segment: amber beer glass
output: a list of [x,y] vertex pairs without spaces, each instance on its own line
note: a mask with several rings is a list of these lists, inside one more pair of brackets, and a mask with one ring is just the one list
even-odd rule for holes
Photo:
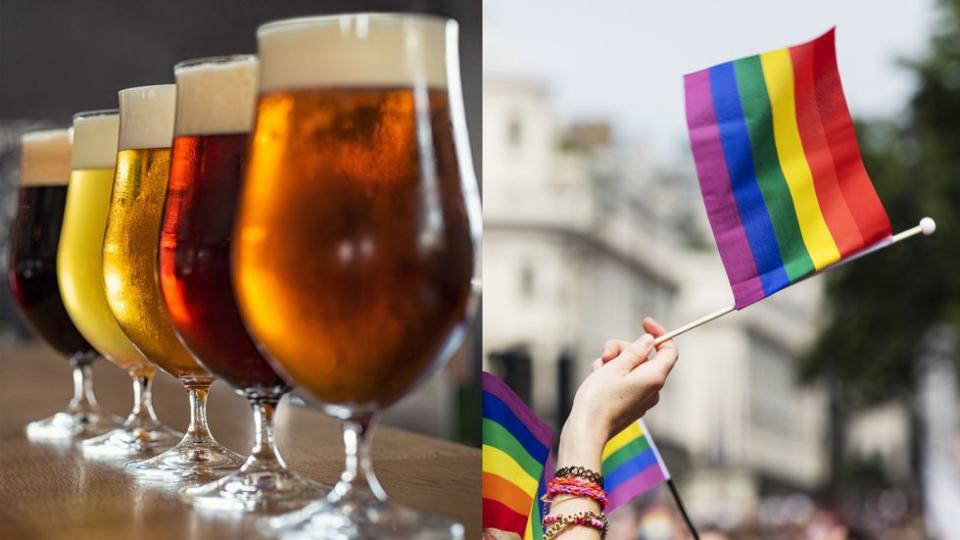
[[97,352],[79,332],[70,319],[63,304],[56,273],[56,260],[70,173],[71,135],[67,128],[29,132],[21,137],[21,163],[19,196],[16,215],[11,228],[11,242],[7,277],[15,301],[24,320],[39,337],[57,352],[68,359],[73,370],[74,394],[66,409],[48,418],[28,423],[26,430],[31,440],[65,440],[86,438],[116,427],[119,420],[101,411],[94,395],[91,363],[97,356]]
[[287,20],[258,28],[261,74],[256,121],[237,223],[233,273],[241,311],[249,330],[281,371],[320,401],[327,412],[343,421],[347,468],[328,499],[298,514],[271,519],[269,527],[280,536],[311,534],[324,538],[374,538],[459,537],[462,526],[389,503],[369,464],[369,440],[376,413],[401,398],[446,361],[466,334],[475,298],[473,283],[480,223],[476,183],[469,160],[459,82],[456,23],[442,18],[409,15],[359,14]]
[[158,262],[160,224],[167,189],[175,108],[176,88],[172,84],[132,88],[119,91],[120,123],[117,162],[103,245],[103,277],[109,306],[126,336],[152,362],[181,381],[187,389],[191,406],[191,420],[186,434],[176,446],[153,458],[128,464],[127,471],[160,481],[211,478],[237,467],[242,463],[240,456],[222,446],[210,435],[206,420],[206,398],[213,376],[199,365],[178,340],[164,305],[159,283]]
[[241,470],[211,483],[182,490],[181,497],[197,507],[268,512],[297,509],[325,494],[320,485],[289,472],[278,452],[273,437],[273,414],[288,386],[263,358],[243,326],[231,284],[230,258],[236,202],[247,152],[248,136],[252,128],[257,88],[258,63],[255,56],[243,55],[183,61],[174,67],[177,84],[177,108],[170,177],[160,241],[160,280],[163,296],[174,327],[182,341],[200,363],[250,401],[255,419],[256,442]]

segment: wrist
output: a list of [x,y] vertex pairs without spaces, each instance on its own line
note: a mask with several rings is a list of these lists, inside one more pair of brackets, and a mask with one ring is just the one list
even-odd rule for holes
[[557,467],[572,466],[581,466],[600,472],[602,452],[608,438],[605,430],[595,422],[590,422],[585,419],[571,416],[564,425],[560,437],[557,459]]

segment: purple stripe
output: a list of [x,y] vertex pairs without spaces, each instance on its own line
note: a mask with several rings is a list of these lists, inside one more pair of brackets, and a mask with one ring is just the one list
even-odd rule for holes
[[624,482],[614,490],[608,494],[608,503],[604,510],[605,513],[609,513],[618,507],[627,503],[634,498],[649,491],[666,481],[662,470],[658,464],[654,464],[649,467],[639,474]]
[[724,155],[711,94],[709,71],[704,70],[685,75],[686,115],[692,150],[706,210],[735,299],[738,309],[757,301],[765,296],[754,258],[750,249],[733,194],[726,161]]
[[497,377],[487,372],[482,372],[482,390],[497,397],[506,405],[527,428],[536,439],[547,448],[552,448],[553,430],[531,411],[523,401],[519,399],[509,386]]

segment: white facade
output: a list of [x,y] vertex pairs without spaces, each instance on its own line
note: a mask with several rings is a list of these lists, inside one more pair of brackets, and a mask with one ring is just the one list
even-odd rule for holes
[[[554,421],[557,385],[555,364],[562,351],[569,351],[576,361],[574,381],[583,379],[607,338],[638,338],[643,317],[650,314],[671,328],[732,303],[729,286],[709,230],[694,178],[658,171],[641,153],[602,147],[580,152],[561,151],[562,129],[551,113],[545,88],[518,81],[486,81],[484,88],[483,142],[484,154],[484,298],[483,343],[485,356],[515,346],[525,346],[533,357],[532,406],[545,418]],[[796,387],[792,361],[815,336],[815,313],[820,301],[820,282],[813,278],[744,311],[730,315],[678,339],[681,358],[648,422],[659,443],[682,450],[691,465],[685,486],[688,502],[700,516],[737,516],[752,509],[758,498],[760,478],[805,491],[817,487],[827,474],[826,401],[822,390]],[[694,249],[688,237],[677,232],[684,228],[700,232],[707,248]]]

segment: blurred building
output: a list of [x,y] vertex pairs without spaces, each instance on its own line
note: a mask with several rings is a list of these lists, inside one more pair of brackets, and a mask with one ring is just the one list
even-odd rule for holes
[[[484,82],[483,148],[484,172],[484,333],[485,368],[502,375],[545,418],[560,426],[577,387],[608,338],[634,339],[640,335],[642,317],[650,315],[672,328],[731,304],[732,297],[703,209],[692,167],[662,169],[640,150],[614,146],[611,125],[593,122],[562,127],[551,112],[546,88],[528,81],[490,80]],[[672,470],[682,483],[689,503],[700,519],[724,522],[755,511],[761,496],[816,491],[828,475],[827,399],[823,389],[797,387],[792,362],[814,336],[821,293],[819,281],[814,278],[740,313],[733,314],[679,339],[681,359],[648,422]],[[872,449],[882,440],[883,452],[897,453],[896,413],[882,413],[857,425],[857,443]]]

